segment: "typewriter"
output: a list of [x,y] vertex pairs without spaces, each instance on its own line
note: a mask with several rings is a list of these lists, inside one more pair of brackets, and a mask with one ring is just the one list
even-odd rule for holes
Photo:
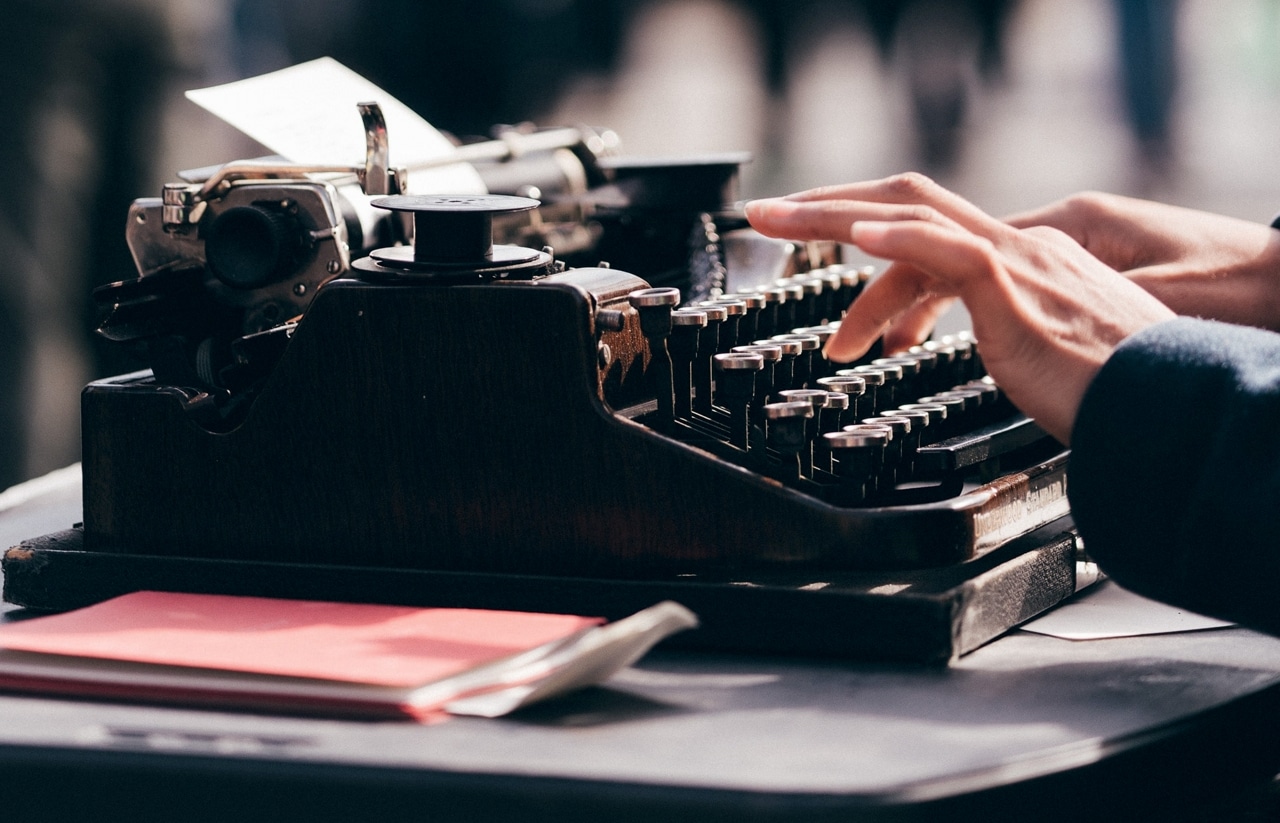
[[734,201],[740,155],[671,159],[618,157],[605,133],[579,129],[513,132],[458,148],[488,183],[490,195],[405,194],[405,172],[390,166],[377,106],[365,106],[369,153],[364,168],[314,169],[260,160],[193,174],[132,206],[126,231],[140,277],[99,289],[103,335],[140,350],[150,368],[89,384],[82,394],[84,521],[65,531],[31,539],[4,555],[5,599],[31,608],[61,610],[143,588],[622,615],[662,598],[678,599],[702,615],[703,628],[682,642],[703,647],[945,662],[1066,597],[1090,579],[1068,518],[1063,448],[1008,404],[983,370],[980,343],[964,333],[846,365],[827,362],[821,350],[870,272],[842,263],[835,245],[782,243],[753,233]]

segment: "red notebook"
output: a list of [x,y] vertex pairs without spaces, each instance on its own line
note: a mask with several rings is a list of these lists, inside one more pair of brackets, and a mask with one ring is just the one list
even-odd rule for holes
[[572,644],[603,622],[599,618],[505,611],[409,607],[139,591],[69,613],[0,625],[0,686],[30,691],[311,711],[432,717],[445,703],[540,676],[530,665]]

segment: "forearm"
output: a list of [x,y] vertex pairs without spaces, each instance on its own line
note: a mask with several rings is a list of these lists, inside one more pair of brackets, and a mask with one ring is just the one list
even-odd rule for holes
[[1280,347],[1280,335],[1205,321],[1178,319],[1149,328],[1128,338],[1105,364],[1085,394],[1074,428],[1070,494],[1075,517],[1089,550],[1104,569],[1122,584],[1148,596],[1280,634],[1280,551],[1274,526],[1280,495]]

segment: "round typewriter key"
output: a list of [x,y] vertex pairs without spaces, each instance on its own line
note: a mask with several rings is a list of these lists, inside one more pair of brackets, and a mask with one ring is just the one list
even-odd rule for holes
[[820,431],[824,433],[838,431],[856,417],[851,414],[851,408],[854,398],[845,392],[832,390],[828,390],[827,403],[823,413]]
[[861,424],[886,426],[893,431],[893,436],[886,451],[886,485],[893,486],[907,478],[913,458],[914,441],[911,435],[912,423],[910,419],[900,416],[864,417]]
[[872,360],[871,365],[880,367],[889,366],[897,366],[904,380],[912,378],[921,373],[922,367],[919,358],[896,355]]
[[[795,401],[808,402],[813,406],[814,416],[806,422],[806,439],[811,445],[822,429],[822,421],[825,415],[824,411],[828,404],[828,392],[824,390],[810,389],[795,389],[778,392],[785,401]],[[802,474],[810,475],[813,466],[812,461],[812,447],[801,453]]]
[[693,365],[697,357],[700,332],[708,325],[707,312],[700,309],[680,308],[671,312],[671,320],[672,328],[668,345],[673,364],[674,414],[681,419],[687,419],[692,415],[693,377]]
[[792,341],[800,343],[801,351],[796,357],[794,365],[794,387],[799,388],[807,387],[814,376],[813,371],[815,353],[819,351],[821,342],[817,336],[809,334],[789,333],[775,336],[771,339],[782,341]]
[[968,402],[973,402],[960,397],[946,397],[939,395],[929,395],[921,398],[919,402],[923,404],[938,405],[946,407],[948,411],[944,425],[949,436],[956,433],[963,426]]
[[860,425],[847,427],[838,432],[823,435],[824,444],[834,457],[834,471],[841,479],[852,503],[862,503],[877,490],[885,452],[892,434],[886,427]]
[[810,452],[810,443],[807,436],[806,425],[814,414],[814,406],[806,401],[766,403],[762,411],[767,422],[766,436],[769,447],[778,452],[781,460],[779,479],[788,482],[799,481],[802,469],[802,454]]
[[916,347],[912,347],[912,351],[918,350],[933,354],[936,358],[934,384],[939,391],[949,389],[965,379],[957,361],[957,354],[954,346],[947,345],[935,340],[928,340]]
[[700,330],[697,355],[693,369],[693,382],[695,391],[694,408],[702,413],[709,413],[712,405],[711,396],[711,388],[713,372],[712,356],[720,350],[720,338],[721,326],[728,315],[724,306],[704,305],[697,308],[706,314],[708,323]]
[[766,304],[766,299],[763,294],[751,292],[725,294],[722,299],[733,300],[741,302],[745,305],[746,311],[739,322],[739,340],[742,345],[759,336],[760,315]]
[[835,329],[827,324],[813,326],[801,327],[793,330],[792,334],[803,335],[809,335],[816,336],[819,340],[820,346],[825,344],[835,333]]
[[748,409],[755,392],[756,373],[763,369],[764,361],[761,354],[742,352],[716,354],[714,360],[720,374],[716,386],[721,405],[727,408],[731,414],[730,443],[745,450],[749,442],[749,428]]
[[740,316],[745,314],[747,310],[747,306],[745,301],[732,298],[723,297],[699,302],[698,306],[723,306],[729,316]]
[[922,364],[917,358],[897,356],[872,359],[871,365],[882,367],[896,366],[900,371],[900,377],[894,388],[894,398],[900,406],[902,402],[914,402],[922,395],[928,393],[919,378],[922,370]]
[[819,325],[804,327],[797,329],[792,333],[811,335],[818,338],[819,346],[812,356],[812,367],[811,381],[832,374],[834,364],[826,359],[824,353],[826,344],[835,333],[835,329],[824,323]]
[[802,351],[813,351],[819,349],[821,345],[821,340],[817,335],[810,333],[793,332],[789,333],[775,335],[770,339],[778,341],[794,341],[800,343]]
[[700,328],[706,326],[708,322],[708,315],[704,310],[696,308],[681,308],[673,310],[672,315],[672,322],[673,326],[691,326]]
[[812,325],[824,320],[823,311],[824,305],[823,294],[825,290],[825,282],[820,278],[806,275],[798,277],[799,284],[804,291],[804,299],[801,310],[796,319],[797,325]]
[[[951,381],[949,375],[940,374],[937,367],[939,359],[936,353],[925,350],[917,345],[907,351],[895,356],[917,360],[920,365],[918,384],[922,387],[921,393],[932,393],[946,388],[950,388],[954,381]],[[941,377],[942,383],[938,384]]]
[[[911,403],[901,405],[898,410],[907,411],[925,411],[929,416],[929,423],[923,435],[924,443],[933,443],[945,439],[948,435],[946,425],[949,414],[949,408],[940,404]],[[893,416],[893,412],[885,412],[883,416]]]
[[761,308],[757,323],[757,336],[769,336],[778,332],[780,320],[781,305],[787,301],[787,290],[776,287],[762,287],[757,290],[765,298],[765,305]]
[[657,405],[657,418],[659,426],[669,425],[676,414],[675,397],[678,391],[673,359],[668,344],[668,339],[673,331],[672,310],[680,301],[680,291],[674,288],[647,288],[629,292],[628,300],[639,316],[641,330],[648,344],[649,356],[645,377],[650,383]]
[[839,392],[849,395],[849,417],[856,419],[864,413],[870,405],[866,402],[867,382],[862,375],[842,374],[820,378],[817,382],[818,387],[830,391]]
[[752,344],[734,347],[733,352],[741,352],[754,353],[760,355],[764,361],[763,368],[757,376],[755,397],[753,398],[752,405],[758,413],[763,404],[768,401],[775,390],[776,368],[782,357],[782,350],[780,345],[771,345]]
[[780,347],[782,356],[776,367],[775,374],[775,385],[778,390],[796,388],[795,369],[795,359],[804,351],[799,341],[770,338],[772,339],[758,340],[754,341],[754,345],[775,345]]
[[775,286],[784,290],[788,299],[780,305],[778,328],[779,332],[786,332],[798,325],[805,325],[801,319],[805,294],[803,287],[792,279],[781,279],[775,282]]
[[628,300],[636,309],[663,306],[675,306],[679,304],[681,295],[678,288],[647,288],[634,291],[628,294]]
[[811,403],[815,409],[821,409],[826,407],[828,391],[819,389],[792,389],[779,392],[779,395],[787,401],[802,401]]
[[881,418],[899,418],[907,420],[910,424],[910,428],[905,431],[906,442],[904,450],[907,477],[913,475],[915,468],[916,451],[925,440],[925,435],[930,423],[930,416],[928,412],[923,410],[899,410],[885,411]]
[[974,414],[983,406],[985,398],[983,392],[973,389],[956,388],[938,392],[930,397],[922,398],[922,402],[934,402],[932,398],[959,398],[964,402],[963,409],[964,413],[968,415]]
[[782,346],[777,344],[772,345],[759,343],[753,344],[743,345],[737,346],[732,349],[733,352],[743,352],[760,354],[767,362],[776,362],[782,358]]
[[742,352],[719,353],[715,355],[714,359],[718,368],[725,372],[758,371],[762,368],[764,360],[761,354],[753,352]]
[[721,298],[713,300],[705,301],[698,305],[722,307],[726,313],[726,317],[721,327],[719,351],[723,353],[728,352],[733,346],[738,345],[743,341],[740,334],[741,322],[747,311],[746,304],[742,301]]
[[766,303],[766,298],[763,293],[755,292],[743,292],[741,293],[729,293],[718,299],[739,301],[745,304],[748,311],[763,308]]

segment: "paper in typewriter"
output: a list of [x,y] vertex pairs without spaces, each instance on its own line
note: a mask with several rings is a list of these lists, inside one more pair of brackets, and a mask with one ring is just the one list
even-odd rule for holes
[[421,116],[377,86],[332,58],[321,58],[260,76],[185,93],[189,99],[293,163],[360,166],[365,158],[365,136],[356,105],[361,102],[379,102],[386,120],[391,166],[409,169],[408,190],[417,194],[486,194],[486,189],[477,172],[468,164],[436,165],[454,151],[453,144]]

